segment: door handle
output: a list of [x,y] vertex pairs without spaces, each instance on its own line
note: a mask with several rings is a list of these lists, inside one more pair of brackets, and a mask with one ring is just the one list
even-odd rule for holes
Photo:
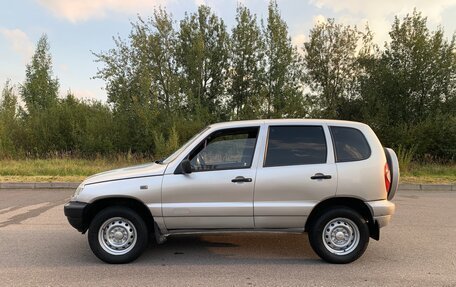
[[237,177],[231,180],[231,182],[235,183],[242,182],[252,182],[252,178],[246,178],[242,176],[237,176]]
[[330,179],[333,177],[330,175],[326,175],[322,173],[316,173],[315,175],[311,176],[312,181],[313,180],[320,179]]

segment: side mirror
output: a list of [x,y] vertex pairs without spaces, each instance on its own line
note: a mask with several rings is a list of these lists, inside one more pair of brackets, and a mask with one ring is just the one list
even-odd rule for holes
[[181,164],[181,169],[184,174],[190,174],[192,171],[192,169],[190,161],[188,159],[184,159],[181,163],[180,166]]

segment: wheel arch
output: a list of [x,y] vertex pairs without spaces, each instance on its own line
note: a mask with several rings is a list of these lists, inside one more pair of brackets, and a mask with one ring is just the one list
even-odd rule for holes
[[149,232],[154,232],[154,220],[152,215],[150,211],[145,204],[141,201],[135,198],[129,197],[110,197],[98,199],[90,204],[85,212],[85,221],[87,228],[90,224],[90,223],[96,215],[97,213],[106,208],[112,206],[120,206],[129,208],[138,213],[145,222],[148,228]]
[[321,214],[332,207],[338,206],[342,206],[350,208],[360,213],[367,222],[368,224],[370,236],[377,241],[379,238],[379,229],[378,224],[374,221],[372,212],[368,205],[365,202],[358,198],[350,197],[332,197],[318,203],[312,210],[307,219],[305,226],[305,230],[307,233],[312,226],[314,222],[319,216]]

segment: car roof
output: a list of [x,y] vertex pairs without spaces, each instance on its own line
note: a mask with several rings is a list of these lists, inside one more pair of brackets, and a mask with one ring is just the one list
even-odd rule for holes
[[224,122],[216,123],[209,126],[215,128],[219,128],[240,127],[252,125],[259,125],[263,124],[274,125],[302,124],[309,125],[316,124],[314,125],[328,124],[332,125],[355,126],[367,126],[364,124],[359,122],[339,120],[321,119],[260,119],[256,120],[250,120],[238,121]]

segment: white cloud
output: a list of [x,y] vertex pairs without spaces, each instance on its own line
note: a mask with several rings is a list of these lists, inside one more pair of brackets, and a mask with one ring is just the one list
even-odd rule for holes
[[423,11],[425,15],[429,17],[433,21],[440,22],[442,12],[447,8],[451,6],[455,6],[456,2],[453,0],[435,0],[431,1],[427,0],[416,0],[412,1],[408,0],[394,0],[376,1],[354,0],[346,0],[342,1],[338,0],[312,0],[309,2],[320,8],[329,8],[336,12],[346,12],[361,16],[367,16],[369,19],[372,16],[378,17],[392,15],[403,15],[410,12],[416,7],[419,11]]
[[369,27],[375,34],[376,42],[382,43],[388,39],[388,32],[391,27],[392,19],[396,15],[400,17],[412,12],[414,7],[430,20],[431,24],[437,25],[442,23],[442,13],[448,8],[456,5],[456,0],[392,0],[377,1],[355,0],[310,0],[310,3],[319,8],[331,9],[336,15],[337,20],[349,24],[355,24],[362,29],[368,20]]
[[324,16],[320,14],[321,15],[314,16],[313,19],[313,24],[316,25],[322,23],[322,24],[327,22],[327,18]]
[[205,0],[194,0],[195,5],[198,6],[203,5],[207,5],[207,1]]
[[292,37],[292,44],[298,48],[298,50],[302,50],[301,49],[306,39],[306,36],[303,34],[298,34]]
[[10,29],[0,28],[0,34],[6,38],[12,50],[17,53],[21,56],[24,63],[28,62],[32,55],[34,50],[34,45],[26,33],[19,29]]
[[147,10],[151,10],[160,5],[164,5],[169,0],[37,0],[40,4],[51,11],[56,16],[67,20],[74,23],[84,21],[95,18],[96,19],[104,18],[109,12],[113,12],[127,14],[135,14]]

